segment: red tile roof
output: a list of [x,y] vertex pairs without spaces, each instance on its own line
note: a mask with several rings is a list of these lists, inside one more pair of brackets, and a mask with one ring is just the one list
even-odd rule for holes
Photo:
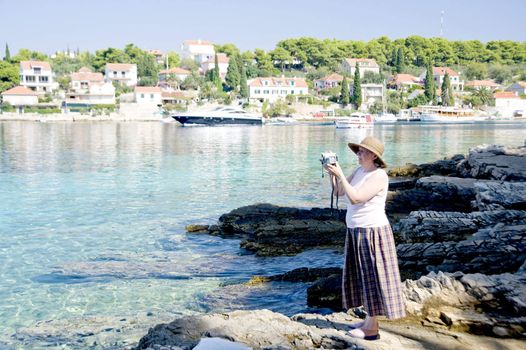
[[174,67],[176,68],[173,68],[165,70],[162,70],[158,73],[161,74],[178,74],[182,75],[186,74],[187,75],[191,74],[191,72],[182,68],[178,67]]
[[88,72],[92,72],[93,71],[89,68],[87,67],[83,67],[81,68],[80,68],[78,72],[84,73]]
[[33,68],[34,67],[40,67],[45,70],[51,70],[51,67],[49,62],[41,61],[21,61],[20,63],[20,67],[25,70],[28,70]]
[[136,94],[137,93],[161,93],[161,88],[156,86],[136,86],[134,90]]
[[165,98],[187,98],[183,92],[181,91],[176,91],[174,92],[162,92],[162,97]]
[[359,67],[362,67],[361,63],[365,63],[363,67],[378,68],[380,67],[374,59],[362,58],[346,58],[345,60],[351,67],[355,67],[357,62]]
[[135,64],[121,63],[106,63],[106,68],[112,70],[129,70],[134,67],[136,67],[136,65]]
[[213,44],[212,43],[208,41],[200,40],[186,40],[182,43],[188,45],[204,45],[208,46]]
[[334,81],[339,82],[343,81],[343,76],[336,73],[333,73],[329,75],[322,78],[318,79],[320,81]]
[[495,93],[494,94],[494,98],[496,99],[500,99],[521,98],[518,96],[513,92],[497,92]]
[[444,76],[446,72],[447,72],[449,76],[458,76],[459,74],[455,71],[448,67],[433,67],[433,74],[436,75]]
[[468,83],[467,81],[466,86],[481,87],[496,87],[500,86],[500,85],[490,80],[474,80],[469,82]]
[[34,91],[26,87],[22,86],[17,86],[3,92],[2,95],[21,95],[38,96],[38,94]]
[[[254,87],[296,87],[294,88],[308,87],[308,86],[305,80],[301,78],[291,78],[279,77],[281,78],[273,77],[257,77],[248,85]],[[268,81],[267,85],[264,84],[264,81]],[[294,81],[294,85],[290,85],[292,81]]]
[[[218,53],[217,56],[218,60],[218,64],[220,63],[224,63],[228,64],[229,63],[229,59],[226,54],[222,53]],[[212,57],[211,59],[204,62],[202,63],[215,63],[215,57]]]
[[163,55],[163,52],[160,50],[155,49],[153,50],[148,50],[148,53],[154,55]]
[[396,84],[399,85],[405,83],[420,83],[419,78],[409,74],[398,74],[394,76],[392,81]]
[[78,71],[80,72],[71,73],[71,80],[74,81],[81,81],[100,82],[104,80],[102,73],[84,72]]

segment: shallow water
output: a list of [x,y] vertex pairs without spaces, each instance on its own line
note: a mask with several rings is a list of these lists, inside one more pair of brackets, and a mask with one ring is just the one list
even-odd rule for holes
[[309,251],[294,257],[257,258],[239,250],[239,241],[201,235],[186,235],[184,228],[188,223],[214,223],[221,214],[240,206],[263,202],[286,206],[328,206],[330,202],[327,178],[321,178],[320,152],[331,150],[337,153],[343,168],[349,170],[358,163],[347,147],[347,142],[358,142],[369,133],[381,138],[386,144],[385,160],[392,166],[433,161],[459,153],[466,154],[469,148],[481,144],[523,145],[526,138],[526,124],[378,125],[372,130],[337,130],[333,127],[305,125],[252,127],[180,128],[173,124],[151,123],[50,123],[2,122],[0,127],[0,342],[17,344],[13,334],[40,321],[96,316],[123,317],[146,314],[170,316],[236,308],[269,308],[289,314],[305,309],[305,286],[284,284],[268,290],[263,287],[254,288],[248,294],[231,285],[255,275],[277,274],[302,266],[338,266],[342,256],[332,251]]

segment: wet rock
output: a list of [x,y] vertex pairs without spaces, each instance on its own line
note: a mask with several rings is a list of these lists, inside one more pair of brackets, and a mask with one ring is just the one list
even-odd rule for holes
[[187,225],[185,228],[187,232],[195,233],[200,232],[207,232],[209,231],[209,227],[208,225],[204,225],[190,224],[191,225]]

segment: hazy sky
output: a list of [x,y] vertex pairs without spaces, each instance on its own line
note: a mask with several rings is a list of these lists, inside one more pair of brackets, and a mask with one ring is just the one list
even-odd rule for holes
[[444,11],[443,37],[452,40],[466,40],[475,39],[485,42],[492,40],[526,41],[525,20],[526,0],[445,0],[439,1],[417,0],[364,0],[360,1],[348,0],[184,0],[78,0],[0,0],[0,57],[7,41],[12,55],[22,47],[50,54],[67,48],[93,51],[110,47],[121,48],[128,43],[133,43],[143,49],[155,49],[180,51],[181,42],[186,39],[204,39],[218,44],[233,43],[243,51],[260,48],[271,51],[280,40],[305,36],[320,38],[361,40],[365,41],[385,35],[392,39],[416,35],[427,37],[440,36],[440,12]]

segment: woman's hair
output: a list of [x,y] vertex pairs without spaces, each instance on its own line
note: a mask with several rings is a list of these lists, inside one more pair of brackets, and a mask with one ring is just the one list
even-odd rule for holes
[[374,163],[378,168],[382,168],[382,164],[377,156],[376,157],[373,162],[374,162]]

